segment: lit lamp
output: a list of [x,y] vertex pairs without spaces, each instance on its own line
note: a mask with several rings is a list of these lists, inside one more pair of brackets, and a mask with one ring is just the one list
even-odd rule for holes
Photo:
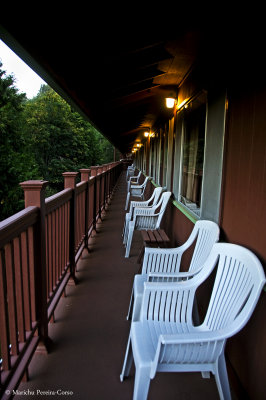
[[147,137],[149,137],[149,132],[147,130],[145,133],[144,131],[144,136]]
[[175,104],[175,100],[176,102],[175,98],[169,97],[170,98],[166,98],[166,107],[169,108],[173,108]]

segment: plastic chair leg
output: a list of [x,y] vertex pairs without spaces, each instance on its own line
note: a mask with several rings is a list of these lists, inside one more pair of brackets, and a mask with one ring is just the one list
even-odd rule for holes
[[123,230],[122,237],[126,236],[125,235],[126,223],[126,218],[125,218]]
[[123,236],[122,234],[123,238],[123,243],[125,246],[127,239],[127,221],[125,220],[123,232]]
[[134,385],[134,391],[133,400],[145,400],[147,399],[150,383],[150,367],[136,366],[135,380]]
[[126,351],[124,359],[124,361],[121,374],[120,375],[120,381],[122,382],[126,376],[127,377],[129,375],[133,360],[133,356],[131,344],[130,335],[129,336]]
[[222,353],[219,358],[217,362],[217,366],[215,374],[215,378],[220,397],[221,400],[231,400],[231,396],[230,389],[227,372],[226,364],[225,360],[224,353]]
[[128,258],[130,253],[131,244],[134,230],[129,229],[128,234],[126,248],[125,258]]
[[124,229],[124,233],[123,244],[126,245],[127,241],[128,234],[128,230],[129,218],[126,217],[125,220]]
[[128,192],[127,195],[126,203],[125,208],[126,211],[128,208],[129,200],[130,196],[130,192]]
[[132,316],[132,312],[134,300],[134,291],[132,287],[132,290],[130,300],[128,311],[127,317],[126,318],[127,320],[131,320]]

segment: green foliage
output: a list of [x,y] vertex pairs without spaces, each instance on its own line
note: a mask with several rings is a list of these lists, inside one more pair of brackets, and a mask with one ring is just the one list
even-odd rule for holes
[[28,148],[28,139],[20,129],[24,124],[23,112],[26,99],[25,94],[18,94],[17,90],[14,86],[14,80],[11,75],[6,76],[4,71],[1,70],[1,63],[0,66],[0,156],[0,218],[6,217],[23,208],[23,199],[19,183],[23,180],[32,179],[34,171],[34,163],[33,158]]
[[50,195],[63,189],[63,180],[62,173],[68,171],[74,171],[94,165],[107,163],[113,161],[113,146],[93,127],[77,113],[72,111],[69,105],[55,92],[47,85],[42,86],[37,96],[31,100],[27,100],[25,94],[19,94],[14,85],[14,80],[12,76],[6,76],[0,65],[0,150],[1,154],[0,163],[0,220],[4,219],[23,208],[23,192],[18,183],[30,179],[43,179],[49,181],[49,187],[45,194]]

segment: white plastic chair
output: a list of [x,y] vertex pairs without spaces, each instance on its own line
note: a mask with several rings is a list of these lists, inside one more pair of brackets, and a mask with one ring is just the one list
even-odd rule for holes
[[134,230],[152,229],[151,230],[160,228],[161,221],[166,209],[166,207],[171,196],[171,192],[164,192],[161,197],[158,203],[153,206],[154,207],[148,208],[137,208],[134,213],[133,220],[129,221],[128,228],[128,232],[126,244],[126,250],[125,257],[128,258],[129,256],[132,241]]
[[[124,363],[120,377],[121,381],[129,374],[133,358],[136,368],[133,400],[143,400],[147,398],[150,382],[155,376],[157,372],[201,372],[204,378],[209,377],[210,372],[214,374],[219,394],[221,399],[231,399],[230,391],[224,354],[226,339],[238,333],[245,325],[251,316],[266,280],[262,266],[257,257],[251,252],[243,247],[234,244],[216,243],[213,247],[204,267],[191,280],[173,283],[165,283],[145,282],[140,321],[132,322]],[[193,326],[192,311],[195,293],[197,288],[210,274],[217,264],[217,270],[215,280],[207,312],[203,322],[200,326]]]
[[140,176],[141,178],[142,173],[143,172],[139,171],[138,175],[134,176],[136,175],[129,176],[128,183],[128,185],[133,184],[139,184]]
[[149,177],[145,177],[144,182],[141,184],[130,183],[132,182],[130,180],[128,183],[128,191],[126,201],[125,210],[129,209],[128,208],[129,200],[131,195],[132,196],[137,197],[142,199],[144,198],[144,194]]
[[134,175],[135,169],[134,165],[130,165],[131,166],[128,166],[127,170],[126,179],[128,182],[128,178]]
[[[160,249],[156,248],[145,248],[143,263],[142,268],[142,273],[135,275],[129,308],[127,319],[129,319],[132,311],[132,320],[135,321],[139,320],[140,314],[140,310],[144,288],[144,282],[156,280],[174,281],[191,279],[194,275],[198,273],[204,264],[213,246],[219,239],[219,226],[214,222],[205,220],[201,220],[196,222],[190,236],[184,244],[175,248]],[[187,272],[180,272],[180,266],[183,254],[186,250],[190,248],[194,243],[195,245],[191,261]]]
[[128,228],[129,221],[133,220],[133,215],[135,208],[151,207],[158,203],[161,194],[164,188],[160,187],[156,187],[153,191],[152,195],[148,200],[144,201],[131,201],[130,204],[129,212],[125,214],[125,219],[123,233],[123,238],[124,236],[123,243],[125,244],[127,240]]

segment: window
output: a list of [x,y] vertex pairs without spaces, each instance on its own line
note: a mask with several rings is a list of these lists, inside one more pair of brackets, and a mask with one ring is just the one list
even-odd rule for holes
[[199,215],[201,203],[202,179],[203,173],[204,152],[205,138],[206,104],[201,104],[200,101],[193,103],[190,110],[185,110],[182,148],[181,177],[181,182],[180,201],[195,213]]
[[173,192],[176,200],[175,205],[187,215],[189,214],[194,221],[199,218],[204,219],[208,219],[219,222],[219,214],[223,158],[224,138],[226,111],[226,91],[207,93],[201,93],[198,97],[191,100],[187,107],[180,110],[176,116],[175,142],[174,159]]
[[[175,118],[158,131],[152,140],[150,157],[151,169],[155,182],[173,192],[175,198],[174,205],[184,214],[194,222],[198,219],[208,219],[219,223],[220,203],[223,160],[224,139],[227,97],[225,90],[215,91],[207,93],[203,92],[189,100],[189,103],[176,113]],[[145,166],[146,152],[144,147],[141,152],[143,168]]]

